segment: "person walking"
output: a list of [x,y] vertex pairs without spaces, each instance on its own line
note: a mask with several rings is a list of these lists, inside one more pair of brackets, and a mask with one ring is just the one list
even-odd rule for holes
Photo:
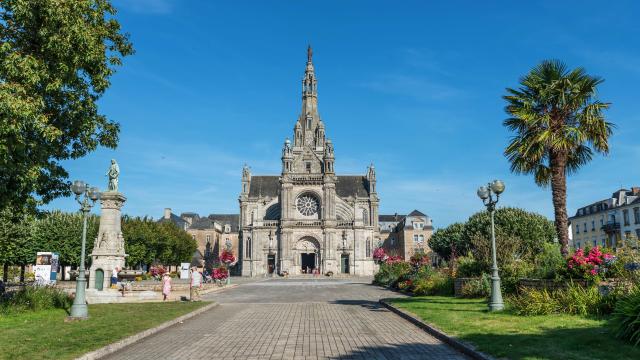
[[112,270],[110,284],[111,284],[111,288],[117,288],[118,278],[118,274],[120,270],[117,266]]
[[171,278],[168,273],[163,274],[162,287],[163,301],[166,301],[169,297],[171,290]]
[[195,267],[191,269],[190,290],[190,300],[192,301],[196,301],[200,300],[199,290],[202,285],[202,276],[200,272]]

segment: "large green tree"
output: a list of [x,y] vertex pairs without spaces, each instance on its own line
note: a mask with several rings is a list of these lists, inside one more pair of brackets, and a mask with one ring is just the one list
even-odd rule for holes
[[32,225],[34,220],[32,216],[23,214],[19,215],[7,209],[0,210],[0,262],[3,266],[3,281],[7,282],[8,267],[11,265],[21,265],[22,267],[35,261],[36,253],[36,247],[32,239]]
[[555,218],[555,227],[563,255],[568,255],[568,219],[566,207],[567,188],[566,183],[566,176],[576,171],[591,160],[595,151],[606,154],[609,150],[608,139],[612,132],[613,125],[605,120],[603,112],[610,105],[596,100],[597,86],[604,81],[600,78],[587,74],[583,68],[569,69],[561,61],[547,60],[538,65],[522,78],[517,89],[507,88],[507,95],[503,97],[507,101],[506,111],[510,116],[503,124],[516,134],[504,151],[511,164],[511,170],[516,173],[533,174],[536,183],[544,187],[551,186]]
[[464,223],[455,223],[443,228],[436,230],[429,239],[428,243],[430,248],[448,261],[452,256],[466,255],[469,250],[470,242],[464,239],[463,240]]
[[119,125],[99,112],[97,102],[110,85],[110,79],[123,57],[134,53],[127,35],[122,33],[119,24],[114,18],[116,11],[109,0],[2,0],[0,4],[0,208],[22,208],[26,205],[32,208],[69,192],[68,175],[60,161],[81,157],[101,146],[113,148],[117,145]]

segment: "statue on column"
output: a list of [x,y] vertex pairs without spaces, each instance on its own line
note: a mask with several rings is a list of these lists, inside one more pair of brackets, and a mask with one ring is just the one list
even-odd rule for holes
[[118,190],[118,179],[120,172],[119,166],[118,165],[115,159],[113,159],[112,158],[110,167],[106,175],[109,179],[108,184],[108,191],[112,191],[117,192]]

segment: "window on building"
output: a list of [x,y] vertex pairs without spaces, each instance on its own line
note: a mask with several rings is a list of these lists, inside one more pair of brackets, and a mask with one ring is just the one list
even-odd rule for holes
[[424,241],[424,235],[419,235],[419,243],[423,243]]
[[595,220],[592,220],[591,225],[592,225],[591,230],[594,231],[595,231]]
[[635,224],[640,224],[640,207],[636,207],[632,210],[634,210],[634,220]]
[[392,235],[389,239],[390,239],[390,246],[394,246],[395,244],[395,239]]
[[579,249],[581,248],[581,243],[579,242],[576,243],[576,248]]
[[623,212],[623,217],[624,225],[627,226],[630,224],[629,215],[629,211],[628,209],[624,209]]
[[606,238],[602,238],[601,241],[601,245],[602,247],[606,247]]
[[418,240],[418,235],[414,235],[414,242],[416,242],[417,244]]
[[611,223],[615,223],[616,221],[616,219],[615,214],[611,214],[610,217],[610,221]]
[[579,224],[576,224],[576,233],[580,233],[580,228]]
[[251,239],[252,238],[248,237],[246,243],[246,256],[247,258],[251,258]]
[[597,240],[593,240],[593,245],[594,247],[597,246]]
[[306,171],[309,172],[311,171],[311,164],[310,162],[306,162],[305,165]]
[[600,222],[600,226],[603,226],[604,224],[604,216],[601,216]]
[[420,222],[413,222],[413,228],[416,229],[423,229],[424,227],[424,223]]
[[586,229],[588,229],[587,227],[587,223],[585,221],[584,225],[583,230],[585,232],[589,231]]
[[211,239],[211,235],[207,234],[206,237],[206,242],[209,243],[210,243]]

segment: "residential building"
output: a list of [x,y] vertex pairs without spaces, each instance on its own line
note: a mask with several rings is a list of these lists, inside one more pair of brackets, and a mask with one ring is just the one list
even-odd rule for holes
[[577,248],[592,247],[597,245],[615,248],[620,244],[621,240],[626,239],[636,242],[640,235],[640,187],[632,187],[631,190],[621,189],[614,192],[610,197],[579,208],[574,216],[570,218],[572,235],[572,247]]

